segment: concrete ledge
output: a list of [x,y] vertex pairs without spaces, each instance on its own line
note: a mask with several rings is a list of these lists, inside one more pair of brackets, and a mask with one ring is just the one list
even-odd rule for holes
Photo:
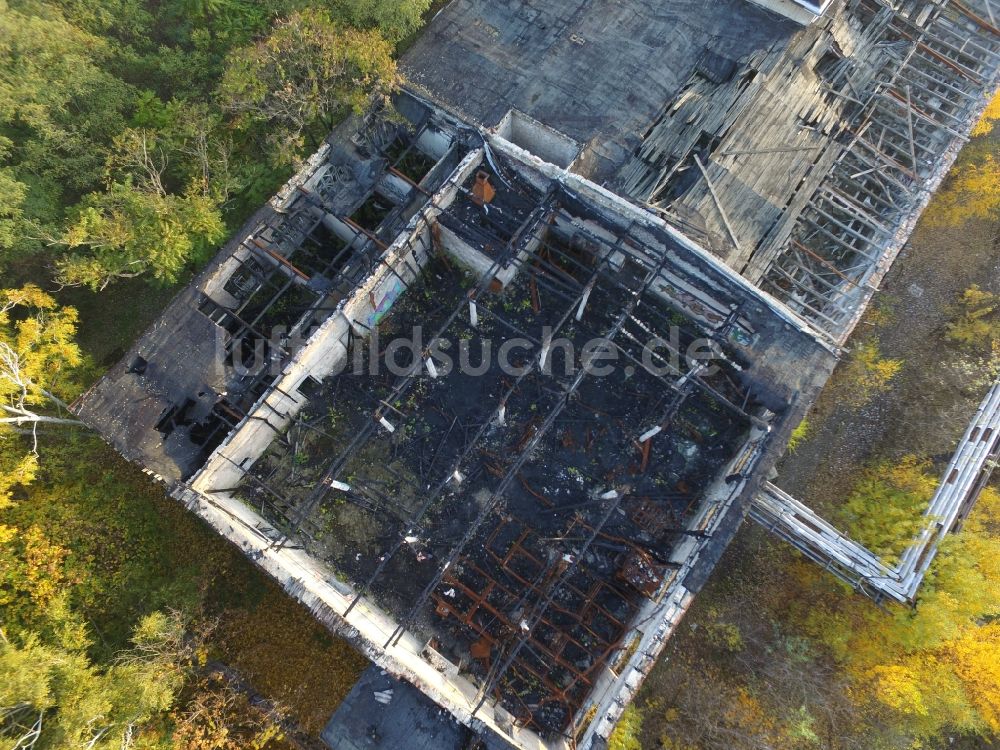
[[830,4],[832,0],[818,0],[811,2],[804,0],[750,0],[755,4],[803,25],[808,25],[820,17]]

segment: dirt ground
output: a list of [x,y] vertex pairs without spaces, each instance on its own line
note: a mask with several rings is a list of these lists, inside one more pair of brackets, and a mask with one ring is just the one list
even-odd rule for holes
[[817,509],[836,507],[852,486],[857,468],[879,458],[897,459],[907,453],[947,460],[986,390],[977,382],[985,374],[966,362],[967,358],[945,338],[945,326],[961,293],[973,284],[1000,294],[1000,222],[975,221],[958,228],[934,229],[920,225],[906,246],[848,345],[873,336],[884,356],[902,360],[904,365],[887,392],[875,396],[867,405],[856,409],[844,408],[844,390],[852,386],[836,373],[810,416],[811,435],[780,463],[777,484]]

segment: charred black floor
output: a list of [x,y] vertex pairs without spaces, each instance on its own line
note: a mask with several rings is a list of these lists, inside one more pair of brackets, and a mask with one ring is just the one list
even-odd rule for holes
[[[650,269],[626,260],[611,268],[607,257],[588,256],[549,231],[508,286],[476,297],[474,326],[467,307],[476,279],[444,255],[436,257],[367,338],[353,339],[347,370],[307,393],[310,402],[284,440],[276,440],[250,471],[241,491],[243,498],[339,572],[396,617],[481,681],[485,693],[496,696],[518,719],[546,734],[564,731],[610,655],[619,648],[643,599],[653,596],[674,566],[669,559],[704,491],[745,438],[750,422],[740,405],[747,400],[730,365],[722,358],[700,377],[682,357],[670,364],[671,345],[682,351],[702,334],[696,325],[648,291]],[[438,355],[430,367],[398,342],[414,340],[414,326],[421,326],[416,352],[441,335]],[[530,366],[548,346],[545,367]]]

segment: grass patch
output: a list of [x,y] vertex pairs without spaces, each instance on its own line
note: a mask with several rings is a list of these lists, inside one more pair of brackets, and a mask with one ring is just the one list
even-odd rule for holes
[[308,731],[319,731],[368,662],[341,639],[337,639],[241,553],[98,439],[87,433],[53,433],[42,442],[42,475],[5,514],[4,522],[20,532],[10,546],[0,546],[0,615],[8,632],[46,629],[45,613],[25,591],[10,591],[8,581],[49,582],[68,592],[71,608],[82,613],[95,641],[90,654],[95,663],[105,663],[128,645],[134,623],[146,614],[169,608],[183,609],[200,619],[219,622],[208,644],[212,656],[236,668],[263,695],[286,706]]

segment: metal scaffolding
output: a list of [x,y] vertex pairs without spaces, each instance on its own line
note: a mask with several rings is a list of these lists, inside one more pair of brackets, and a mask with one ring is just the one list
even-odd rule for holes
[[958,529],[971,510],[1000,458],[1000,379],[988,393],[972,418],[924,513],[924,525],[914,542],[903,552],[897,565],[891,566],[865,547],[847,537],[805,505],[769,482],[754,499],[749,512],[751,518],[853,587],[877,600],[888,598],[904,604],[916,601],[920,586],[945,536]]
[[948,163],[982,108],[984,88],[992,90],[1000,63],[1000,30],[981,13],[956,0],[887,3],[882,0],[857,0],[851,7],[865,29],[878,29],[875,48],[884,51],[884,61],[865,90],[858,92],[851,83],[857,67],[872,64],[868,59],[843,65],[826,85],[829,91],[847,102],[843,136],[848,140],[830,170],[800,213],[784,246],[770,259],[760,279],[763,286],[841,344],[857,322],[908,231],[903,229],[922,209]]

